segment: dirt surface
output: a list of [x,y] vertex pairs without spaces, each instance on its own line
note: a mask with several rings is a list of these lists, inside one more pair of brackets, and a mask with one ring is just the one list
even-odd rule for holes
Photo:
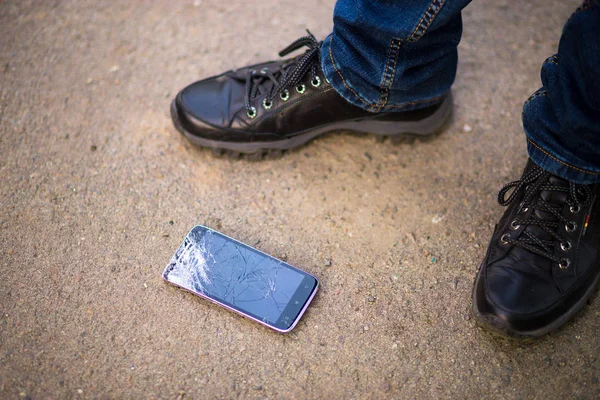
[[[454,87],[455,111],[450,127],[432,142],[397,145],[339,133],[324,137],[279,159],[256,162],[214,157],[210,152],[192,147],[172,126],[168,112],[171,99],[186,84],[224,70],[267,59],[309,29],[321,39],[330,31],[334,1],[187,1],[120,2],[0,0],[0,398],[168,398],[334,399],[441,398],[598,398],[600,394],[600,301],[594,301],[574,323],[538,342],[526,344],[491,337],[478,328],[469,311],[473,279],[494,226],[503,210],[495,201],[501,185],[518,178],[527,158],[520,120],[521,105],[540,84],[539,67],[556,49],[561,29],[577,2],[528,1],[514,8],[509,1],[477,1],[465,10],[458,77]],[[281,335],[166,284],[161,279],[162,270],[190,227],[203,223],[317,275],[323,285],[312,306],[292,334]]]

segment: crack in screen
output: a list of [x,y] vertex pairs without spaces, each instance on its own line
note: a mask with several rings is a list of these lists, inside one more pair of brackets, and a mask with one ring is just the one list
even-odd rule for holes
[[251,314],[255,317],[266,322],[275,323],[281,315],[304,278],[304,276],[288,267],[282,262],[259,252],[243,244],[206,229],[193,229],[171,260],[168,280],[188,290],[207,296],[227,305]]

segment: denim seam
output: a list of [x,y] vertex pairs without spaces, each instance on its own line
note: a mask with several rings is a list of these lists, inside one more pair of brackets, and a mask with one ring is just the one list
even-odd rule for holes
[[[355,97],[372,110],[376,104],[368,102],[358,95],[346,82],[341,72],[337,67],[334,60],[331,48],[331,44],[332,40],[329,40],[329,54],[332,66],[335,70],[341,79],[344,86],[345,87],[354,94]],[[401,105],[392,105],[394,106],[387,105],[382,108],[404,108],[416,105],[423,104],[428,104],[438,102],[445,94],[438,96],[430,99],[419,101],[415,101],[404,103]],[[381,109],[382,107],[378,108]]]
[[445,2],[445,0],[433,0],[425,13],[417,25],[417,26],[407,41],[414,42],[418,41],[426,32],[429,27],[441,9]]
[[329,53],[331,61],[332,66],[340,77],[344,86],[353,93],[356,98],[366,105],[369,105],[369,103],[360,97],[352,88],[348,86],[343,76],[335,64],[331,48],[331,44],[333,40],[333,36],[329,41]]
[[556,54],[552,56],[548,58],[547,58],[545,62],[547,63],[551,63],[557,65],[558,65],[558,57]]
[[538,97],[543,96],[547,96],[548,93],[547,90],[540,88],[529,97],[525,102],[523,107],[527,106],[532,100]]
[[573,15],[577,14],[580,12],[588,10],[592,5],[590,0],[584,0],[580,7],[578,7],[575,11]]
[[596,172],[585,170],[567,163],[557,158],[543,149],[529,138],[527,138],[527,141],[537,149],[555,161],[567,167],[586,174],[595,175],[600,175],[600,172]]
[[[404,108],[415,105],[433,103],[440,99],[445,95],[441,95],[427,100],[407,102],[400,105],[387,105],[389,94],[389,89],[393,84],[399,56],[399,50],[403,42],[416,42],[425,34],[444,5],[446,0],[433,0],[413,31],[407,39],[393,38],[391,42],[384,71],[383,80],[380,89],[380,97],[376,104],[365,100],[353,89],[347,83],[341,72],[336,66],[332,52],[332,46],[333,36],[329,42],[329,54],[332,66],[341,79],[343,85],[347,89],[372,112],[378,112],[385,108],[392,109]],[[393,58],[394,67],[389,75],[390,62]]]
[[[392,38],[388,53],[388,57],[384,68],[383,79],[380,88],[380,98],[378,102],[371,107],[370,111],[378,112],[387,107],[387,103],[389,96],[389,91],[394,81],[397,66],[401,47],[404,42],[416,42],[424,35],[443,6],[446,0],[433,0],[413,31],[407,39],[396,38]],[[393,67],[390,73],[390,64],[393,63]],[[398,106],[389,106],[389,108],[398,108]],[[408,103],[401,106],[402,108],[409,105]],[[413,102],[413,104],[419,104],[419,102]]]
[[582,4],[577,8],[569,18],[569,21],[568,19],[567,24],[577,15],[584,11],[586,11],[592,7],[592,3],[591,0],[584,0]]
[[430,99],[418,101],[407,102],[400,105],[387,105],[382,108],[404,108],[416,105],[436,103],[446,95],[448,93],[444,93],[444,94],[434,97]]
[[[388,52],[388,56],[384,70],[383,79],[380,88],[380,98],[378,102],[373,106],[373,111],[378,112],[387,104],[389,93],[389,89],[394,80],[395,74],[396,69],[399,56],[399,50],[401,46],[402,42],[400,39],[392,38],[390,43],[390,47]],[[393,59],[393,66],[390,73],[390,63]]]

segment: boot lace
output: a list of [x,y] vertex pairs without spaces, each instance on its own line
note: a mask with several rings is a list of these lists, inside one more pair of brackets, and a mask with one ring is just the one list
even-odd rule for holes
[[[519,206],[519,214],[523,214],[530,209],[534,210],[525,217],[516,217],[511,223],[511,228],[515,230],[523,226],[540,226],[549,238],[541,238],[531,231],[524,229],[518,238],[512,238],[508,232],[501,237],[501,243],[514,245],[558,263],[561,270],[569,267],[571,261],[567,258],[561,258],[556,255],[554,249],[555,244],[558,243],[563,251],[571,249],[571,244],[568,240],[557,233],[559,226],[563,223],[566,231],[571,232],[577,228],[576,223],[567,219],[562,212],[564,205],[551,203],[543,199],[539,194],[543,191],[550,191],[567,193],[566,201],[571,213],[575,214],[591,202],[591,191],[589,187],[561,180],[560,183],[550,182],[551,174],[536,165],[521,177],[521,179],[507,184],[499,191],[498,200],[500,205],[507,206],[513,202],[519,197],[519,193],[524,192],[523,200]],[[535,211],[549,212],[554,218],[543,219],[538,216]],[[514,188],[507,199],[506,194]]]
[[245,78],[245,94],[244,103],[248,116],[252,118],[256,115],[256,109],[251,105],[251,101],[259,96],[266,95],[262,105],[267,109],[271,107],[273,98],[279,94],[284,101],[289,97],[288,89],[295,86],[298,93],[303,93],[305,89],[304,85],[299,85],[304,76],[310,71],[311,75],[311,84],[315,87],[320,86],[321,81],[317,74],[320,69],[320,49],[322,42],[317,41],[313,34],[307,30],[308,35],[297,39],[288,46],[279,52],[279,56],[283,57],[303,47],[308,47],[305,53],[300,56],[293,58],[275,69],[265,68],[259,71],[249,70]]

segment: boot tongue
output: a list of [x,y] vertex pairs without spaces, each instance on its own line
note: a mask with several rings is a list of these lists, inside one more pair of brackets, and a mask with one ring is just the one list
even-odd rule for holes
[[[541,205],[544,200],[547,203],[551,206],[556,206],[557,210],[561,210],[567,200],[568,192],[563,191],[545,190],[541,190],[535,198],[536,199],[533,203],[534,213],[539,219],[550,222],[559,221],[553,214],[547,211],[544,211],[544,206]],[[542,227],[535,225],[531,225],[524,229],[542,240],[552,240],[552,236],[547,233]],[[568,182],[557,177],[551,176],[545,184],[547,185],[562,186],[568,186]]]
[[[567,199],[568,195],[568,191],[560,191],[542,190],[539,195],[542,199],[551,204],[558,206],[563,206]],[[551,176],[548,180],[549,185],[559,186],[568,188],[569,184],[567,181],[554,176]]]

